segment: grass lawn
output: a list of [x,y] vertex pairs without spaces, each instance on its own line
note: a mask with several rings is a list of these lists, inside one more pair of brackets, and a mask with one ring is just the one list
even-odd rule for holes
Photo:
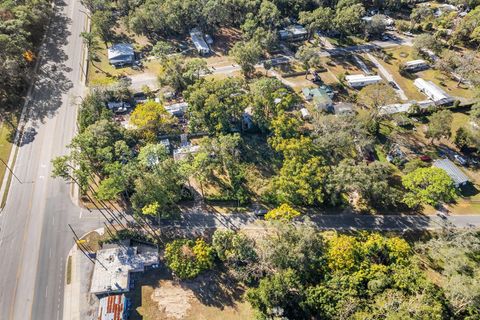
[[419,77],[432,81],[449,94],[455,97],[470,99],[476,95],[474,90],[463,85],[457,86],[457,81],[451,79],[440,72],[439,70],[430,69],[418,73]]
[[387,69],[394,79],[398,84],[404,91],[406,95],[409,99],[421,101],[428,98],[417,90],[412,81],[417,77],[413,74],[411,79],[400,75],[398,67],[403,63],[417,58],[413,56],[411,47],[406,46],[402,46],[394,48],[385,50],[386,53],[391,55],[392,58],[387,61],[383,61],[383,60],[379,58],[378,61]]
[[[13,140],[13,136],[16,128],[12,128],[9,124],[5,123],[0,123],[0,158],[6,163],[7,163],[13,145],[11,141]],[[3,162],[0,166],[0,185],[3,180],[6,170],[7,170]],[[13,119],[15,125],[17,123],[17,119]]]

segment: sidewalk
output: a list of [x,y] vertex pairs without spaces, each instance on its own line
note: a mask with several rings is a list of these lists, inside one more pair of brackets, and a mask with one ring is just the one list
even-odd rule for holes
[[[90,290],[91,280],[93,273],[94,266],[90,260],[79,250],[76,243],[71,249],[67,258],[67,264],[65,269],[68,270],[68,260],[71,259],[71,281],[69,285],[65,279],[64,295],[63,316],[63,320],[92,320],[97,319],[97,313],[99,301],[95,295],[90,294]],[[103,228],[101,228],[93,231],[103,234]],[[67,277],[67,270],[66,272],[65,277]]]

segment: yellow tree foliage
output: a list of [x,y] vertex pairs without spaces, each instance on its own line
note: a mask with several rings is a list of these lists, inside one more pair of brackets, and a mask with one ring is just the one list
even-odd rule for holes
[[358,242],[356,238],[351,236],[343,235],[335,235],[328,241],[329,245],[329,249],[327,255],[328,264],[329,268],[335,271],[344,270],[349,270],[354,268],[359,254]]
[[300,212],[292,208],[289,204],[283,204],[279,207],[271,210],[265,215],[265,219],[268,220],[273,220],[290,221],[301,214]]
[[130,119],[130,123],[136,126],[141,131],[142,131],[145,138],[150,141],[154,141],[159,134],[171,132],[172,126],[178,121],[173,116],[168,113],[162,104],[154,101],[148,101],[139,105],[138,105],[132,113]]
[[28,62],[33,62],[36,58],[35,54],[32,51],[28,50],[23,53],[23,55],[24,59]]

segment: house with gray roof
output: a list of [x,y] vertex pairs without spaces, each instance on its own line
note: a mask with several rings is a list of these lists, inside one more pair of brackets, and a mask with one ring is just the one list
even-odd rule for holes
[[453,180],[456,187],[460,187],[465,185],[470,181],[468,177],[461,171],[461,169],[448,159],[438,159],[433,162],[433,166],[444,170],[451,178]]
[[116,67],[131,64],[135,61],[135,57],[134,50],[132,45],[128,43],[117,43],[108,48],[108,59],[110,64],[116,66]]

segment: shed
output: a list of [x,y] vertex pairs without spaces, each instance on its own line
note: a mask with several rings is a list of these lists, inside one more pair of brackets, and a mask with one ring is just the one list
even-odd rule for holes
[[117,294],[115,295],[111,295],[103,297],[99,300],[98,316],[97,317],[98,320],[122,320],[127,319],[128,301],[124,294]]
[[111,46],[108,50],[108,57],[109,63],[115,66],[121,66],[134,63],[135,57],[134,50],[132,45],[127,43],[119,43]]
[[420,92],[424,93],[427,97],[431,99],[436,105],[442,105],[447,104],[453,102],[454,99],[431,81],[427,81],[421,78],[414,79],[414,84]]
[[366,86],[372,84],[378,83],[382,81],[381,77],[377,75],[366,76],[362,74],[357,74],[359,75],[349,75],[345,77],[345,79],[349,86],[353,88],[358,88]]
[[208,45],[204,39],[202,32],[195,28],[190,31],[190,35],[193,43],[196,48],[198,53],[201,55],[206,55],[210,53],[210,49]]
[[468,177],[461,171],[461,169],[456,166],[453,162],[448,159],[440,159],[433,162],[433,166],[444,170],[450,177],[453,181],[456,187],[460,187],[465,185],[470,181]]
[[307,108],[304,108],[300,109],[301,114],[302,118],[302,119],[307,120],[311,118],[310,112],[309,112]]

